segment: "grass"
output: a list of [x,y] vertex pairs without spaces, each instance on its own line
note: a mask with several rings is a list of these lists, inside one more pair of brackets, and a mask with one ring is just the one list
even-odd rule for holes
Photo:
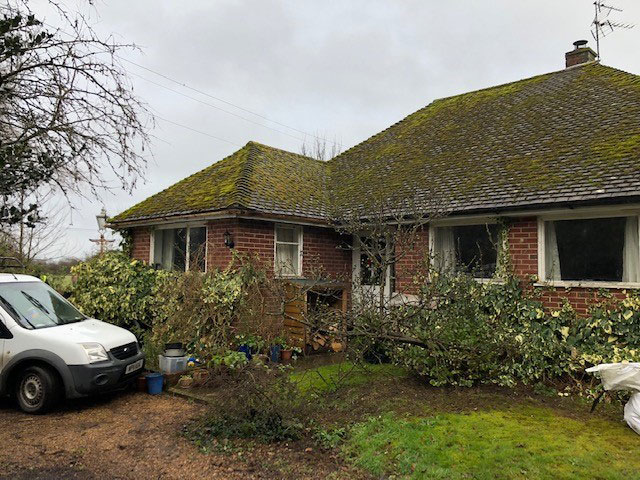
[[505,410],[492,410],[467,413],[448,413],[428,417],[404,416],[391,412],[369,419],[353,427],[343,448],[344,455],[357,466],[377,476],[393,473],[397,478],[434,479],[460,479],[464,478],[485,479],[621,479],[640,478],[640,458],[637,454],[640,444],[640,438],[622,423],[595,417],[583,420],[569,418],[549,408],[521,405]]
[[405,369],[390,364],[366,365],[354,364],[350,362],[335,363],[337,364],[326,365],[315,368],[304,370],[297,370],[291,373],[291,379],[296,382],[301,392],[304,393],[312,391],[320,393],[330,393],[342,387],[355,387],[367,384],[373,380],[378,381],[384,381],[385,379],[406,377],[408,374]]

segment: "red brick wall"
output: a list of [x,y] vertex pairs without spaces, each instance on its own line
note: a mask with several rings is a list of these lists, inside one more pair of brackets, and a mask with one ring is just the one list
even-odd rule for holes
[[149,228],[134,228],[132,231],[132,244],[131,257],[135,259],[149,263],[150,253],[151,233]]
[[[274,223],[265,221],[233,219],[212,221],[208,225],[208,235],[207,260],[209,268],[225,268],[231,259],[231,250],[224,245],[224,234],[227,230],[233,236],[236,251],[256,253],[269,273],[273,276],[274,254]],[[351,279],[352,253],[349,248],[350,238],[342,236],[330,229],[305,225],[303,229],[303,274],[308,277],[322,272],[329,278],[347,280]],[[514,273],[527,282],[538,273],[538,237],[537,220],[534,216],[512,220],[509,226],[508,241]],[[399,247],[399,262],[396,268],[396,291],[409,294],[416,293],[415,277],[424,266],[424,260],[428,253],[428,230],[426,226],[419,234],[413,246]],[[579,313],[586,313],[589,304],[599,300],[598,288],[558,288],[536,287],[539,291],[542,300],[546,306],[553,309],[561,307],[565,297]],[[133,231],[132,257],[147,262],[150,254],[150,229],[136,227]],[[625,297],[622,289],[608,289],[615,297]]]
[[509,226],[508,241],[512,264],[515,274],[524,279],[529,277],[538,273],[538,258],[537,254],[538,248],[538,240],[537,219],[534,217],[516,219]]
[[[225,268],[232,259],[232,250],[224,245],[224,233],[228,231],[233,237],[235,251],[257,254],[268,273],[273,274],[274,260],[274,223],[265,221],[238,219],[226,219],[207,222],[207,268]],[[332,229],[309,226],[303,226],[303,274],[307,276],[321,272],[327,277],[333,279],[350,279],[351,271],[351,250],[349,249],[350,239],[340,235]],[[149,228],[134,228],[133,233],[132,257],[148,262],[150,254],[151,237]]]
[[[207,268],[223,268],[227,267],[232,258],[232,251],[257,254],[260,260],[264,263],[264,267],[271,273],[273,272],[273,227],[271,223],[265,222],[235,219],[210,221],[207,225]],[[224,245],[224,235],[227,231],[231,234],[234,244],[233,250]]]
[[[553,310],[559,309],[563,304],[565,297],[577,313],[585,315],[588,311],[588,305],[605,300],[599,293],[600,289],[590,288],[579,288],[575,287],[569,288],[556,288],[536,287],[540,289],[541,299],[545,306]],[[623,289],[607,289],[608,292],[616,298],[622,299],[626,298],[626,293],[623,293]]]
[[320,277],[342,281],[351,281],[352,260],[351,241],[350,237],[341,235],[331,229],[318,227],[307,226],[303,227],[303,276],[314,278]]
[[403,242],[396,246],[396,254],[398,258],[395,270],[395,291],[408,294],[416,294],[418,289],[418,285],[415,278],[418,274],[423,273],[426,267],[429,256],[429,235],[428,226],[424,226],[421,230],[417,232],[411,244],[404,245]]

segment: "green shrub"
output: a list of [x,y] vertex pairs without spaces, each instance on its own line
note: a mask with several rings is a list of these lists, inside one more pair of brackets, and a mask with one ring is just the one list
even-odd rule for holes
[[157,313],[154,320],[150,341],[159,348],[166,342],[182,342],[188,351],[193,354],[202,362],[208,365],[216,364],[219,358],[226,355],[238,332],[247,332],[260,333],[261,329],[269,329],[269,324],[260,313],[260,304],[254,300],[262,297],[258,293],[264,281],[264,273],[256,267],[250,259],[236,256],[230,267],[222,271],[174,273],[167,275],[158,285],[156,296],[163,301],[158,303]]
[[206,273],[194,272],[179,273],[156,270],[142,262],[130,259],[124,252],[109,252],[72,267],[72,274],[76,276],[76,282],[72,290],[71,300],[87,315],[130,329],[140,338],[144,338],[150,367],[156,364],[156,356],[168,342],[182,342],[190,353],[194,354],[205,363],[216,363],[216,359],[226,356],[234,336],[241,332],[248,332],[257,337],[270,325],[260,313],[259,294],[265,278],[264,274],[250,258],[236,255],[230,266],[223,271],[214,270]]
[[216,439],[252,438],[266,443],[298,439],[303,429],[301,409],[302,405],[301,398],[296,386],[289,378],[288,369],[281,367],[271,367],[255,362],[233,370],[225,382],[222,395],[204,418],[186,427],[186,435],[200,445],[206,445]]
[[72,274],[76,276],[76,282],[73,288],[71,299],[85,314],[129,329],[140,338],[145,330],[151,326],[159,303],[155,294],[157,287],[167,274],[166,272],[155,270],[142,262],[131,259],[121,252],[109,252],[72,267]]
[[430,282],[422,285],[421,297],[432,299],[432,308],[406,306],[395,310],[396,323],[406,325],[404,333],[425,343],[428,347],[396,345],[389,349],[395,361],[428,378],[432,385],[454,385],[467,386],[480,383],[490,383],[507,386],[518,383],[533,384],[571,376],[580,379],[584,377],[584,369],[599,362],[640,361],[640,297],[632,295],[621,301],[610,298],[592,307],[588,316],[580,316],[567,304],[558,310],[548,311],[539,300],[534,290],[526,288],[512,275],[500,283],[480,283],[466,275],[435,275]]

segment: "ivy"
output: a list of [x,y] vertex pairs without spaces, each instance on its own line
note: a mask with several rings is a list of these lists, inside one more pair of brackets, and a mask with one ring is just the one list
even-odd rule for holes
[[591,365],[609,362],[640,361],[640,296],[634,292],[621,301],[610,297],[592,306],[587,316],[578,315],[568,302],[556,310],[546,309],[533,290],[512,275],[507,275],[503,282],[481,283],[466,275],[439,275],[433,272],[430,282],[422,284],[421,298],[434,298],[432,308],[405,307],[397,310],[396,315],[410,316],[413,320],[405,333],[433,347],[427,349],[415,346],[397,345],[389,349],[395,361],[428,378],[431,384],[467,386],[486,383],[510,386],[520,383],[531,384],[569,378],[580,381],[584,376],[584,370]]

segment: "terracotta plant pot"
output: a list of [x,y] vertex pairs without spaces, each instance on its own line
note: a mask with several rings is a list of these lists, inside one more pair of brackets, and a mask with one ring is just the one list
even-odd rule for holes
[[203,385],[209,378],[209,373],[207,370],[203,369],[199,369],[192,372],[193,380],[193,381],[195,385]]
[[192,387],[194,383],[194,379],[190,377],[181,377],[178,381],[177,385],[179,388],[183,388],[185,389],[190,388]]
[[281,357],[282,361],[287,361],[291,360],[293,352],[293,350],[288,349],[284,349],[282,350],[281,351]]
[[136,378],[136,390],[140,392],[147,392],[147,382],[146,377],[145,375],[141,375]]

